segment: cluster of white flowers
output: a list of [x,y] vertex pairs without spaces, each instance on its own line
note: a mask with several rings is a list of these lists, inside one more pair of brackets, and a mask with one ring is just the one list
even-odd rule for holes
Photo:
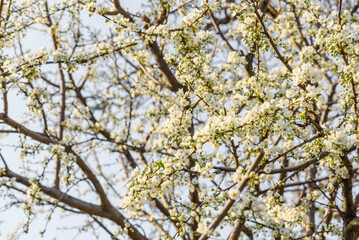
[[293,231],[296,226],[301,226],[305,217],[305,210],[302,206],[298,207],[294,207],[287,203],[283,203],[285,198],[277,193],[273,194],[269,191],[267,196],[264,200],[265,205],[267,210],[266,211],[271,219],[267,221],[273,221],[280,226],[282,226],[288,230],[284,233],[288,237],[290,233],[289,229]]
[[308,63],[305,63],[298,67],[293,70],[293,83],[298,86],[298,85],[303,84],[310,83],[314,83],[318,82],[321,75],[320,71],[312,66],[312,65]]

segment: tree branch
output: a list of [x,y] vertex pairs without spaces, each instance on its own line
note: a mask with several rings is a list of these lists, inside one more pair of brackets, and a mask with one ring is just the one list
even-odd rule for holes
[[0,113],[0,119],[5,123],[13,128],[14,128],[20,133],[30,137],[35,140],[37,141],[48,145],[49,144],[55,143],[51,138],[38,132],[33,131],[27,128],[21,124],[15,121],[9,117],[4,114],[5,113]]
[[[228,212],[234,204],[236,200],[230,199],[229,199],[222,210],[217,218],[215,218],[209,226],[207,231],[203,233],[199,239],[200,240],[205,240],[209,238],[209,233],[215,230],[221,222],[224,219]],[[249,180],[249,176],[251,172],[255,170],[264,155],[264,150],[262,149],[257,155],[252,164],[249,168],[244,176],[242,181],[238,184],[237,190],[240,192],[244,189]]]
[[282,63],[283,63],[290,73],[292,73],[293,69],[292,68],[284,58],[278,49],[276,45],[269,34],[265,25],[262,18],[259,13],[258,10],[253,1],[252,2],[254,7],[255,13],[255,14],[260,22],[261,26],[262,26],[263,32],[266,36],[270,43],[274,51],[276,52],[277,56]]
[[[61,63],[57,63],[58,74],[60,79],[60,93],[61,97],[60,104],[60,113],[59,126],[57,134],[58,140],[62,141],[64,133],[65,112],[66,110],[66,83],[64,74],[62,68]],[[59,188],[60,180],[59,174],[60,172],[61,165],[60,158],[56,156],[56,161],[54,178],[54,182],[53,184],[55,188]],[[46,24],[50,30],[53,25],[48,6],[48,1],[46,1],[45,4],[45,8],[47,16],[46,17]],[[51,31],[51,37],[54,51],[58,51],[59,45],[57,38],[54,31]]]
[[[128,222],[124,216],[114,208],[108,209],[103,209],[103,207],[90,203],[84,201],[77,198],[71,196],[61,191],[57,188],[53,187],[47,187],[39,183],[38,182],[38,186],[43,193],[71,207],[78,209],[83,212],[90,215],[94,215],[112,220],[118,224],[123,228],[126,227],[125,223]],[[3,177],[12,178],[17,182],[27,187],[31,186],[30,180],[28,178],[15,173],[8,169],[6,169]],[[148,239],[144,236],[136,229],[130,224],[130,230],[128,230],[128,234],[131,239],[138,240],[146,240]]]

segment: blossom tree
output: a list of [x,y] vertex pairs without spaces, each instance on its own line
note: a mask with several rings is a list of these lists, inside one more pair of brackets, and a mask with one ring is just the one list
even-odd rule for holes
[[41,235],[45,236],[53,215],[68,215],[85,219],[82,229],[92,231],[101,239],[175,239],[194,240],[217,239],[357,239],[359,235],[359,218],[356,213],[359,202],[358,186],[359,138],[358,86],[359,80],[359,1],[259,0],[148,0],[138,12],[129,11],[120,0],[103,1],[85,0],[38,1],[32,0],[0,0],[0,66],[1,104],[0,109],[1,143],[3,151],[14,138],[17,142],[9,147],[19,156],[0,152],[1,209],[22,208],[26,218],[9,238],[20,238],[19,232],[27,232],[38,215],[48,216]]

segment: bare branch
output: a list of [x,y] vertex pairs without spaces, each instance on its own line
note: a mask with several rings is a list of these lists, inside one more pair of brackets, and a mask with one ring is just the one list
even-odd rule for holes
[[[125,229],[126,226],[126,218],[119,212],[114,208],[104,210],[102,206],[89,203],[79,199],[71,196],[61,191],[57,188],[51,187],[47,187],[39,183],[38,182],[38,186],[42,192],[51,197],[61,202],[66,204],[71,207],[78,209],[88,214],[103,217],[111,220],[115,222]],[[10,178],[15,178],[16,182],[20,183],[25,186],[30,187],[31,185],[29,179],[13,172],[7,169],[4,176]],[[131,225],[128,234],[131,239],[138,240],[146,240],[148,239],[144,236],[136,229]]]
[[9,117],[4,114],[5,113],[0,113],[0,118],[3,122],[7,124],[13,128],[17,129],[18,132],[27,136],[28,136],[37,141],[46,144],[50,144],[55,142],[49,137],[40,133],[32,131],[21,124],[15,121]]

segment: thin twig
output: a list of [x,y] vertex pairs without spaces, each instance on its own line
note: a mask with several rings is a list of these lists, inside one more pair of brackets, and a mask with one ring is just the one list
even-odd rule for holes
[[237,52],[231,45],[227,39],[224,35],[223,33],[215,21],[215,20],[211,12],[208,12],[208,14],[214,27],[218,33],[219,35],[225,43],[228,48],[232,51],[236,51]]
[[163,87],[167,89],[171,89],[170,88],[167,84],[162,83],[150,74],[143,64],[136,58],[135,59],[136,61],[145,75],[151,79],[153,81]]
[[338,15],[338,24],[341,25],[341,14],[342,4],[342,0],[339,0]]
[[91,215],[90,215],[93,220],[107,232],[111,237],[111,239],[118,240],[119,240],[106,226],[95,217]]
[[5,169],[8,169],[8,166],[2,154],[1,153],[0,151],[0,157],[5,166]]
[[262,18],[259,13],[258,10],[253,1],[252,2],[254,6],[255,14],[257,17],[262,27],[263,31],[270,43],[274,51],[276,52],[277,56],[279,59],[285,66],[288,70],[288,71],[292,73],[293,69],[292,68],[284,58],[278,49],[276,45],[272,39],[264,23]]

